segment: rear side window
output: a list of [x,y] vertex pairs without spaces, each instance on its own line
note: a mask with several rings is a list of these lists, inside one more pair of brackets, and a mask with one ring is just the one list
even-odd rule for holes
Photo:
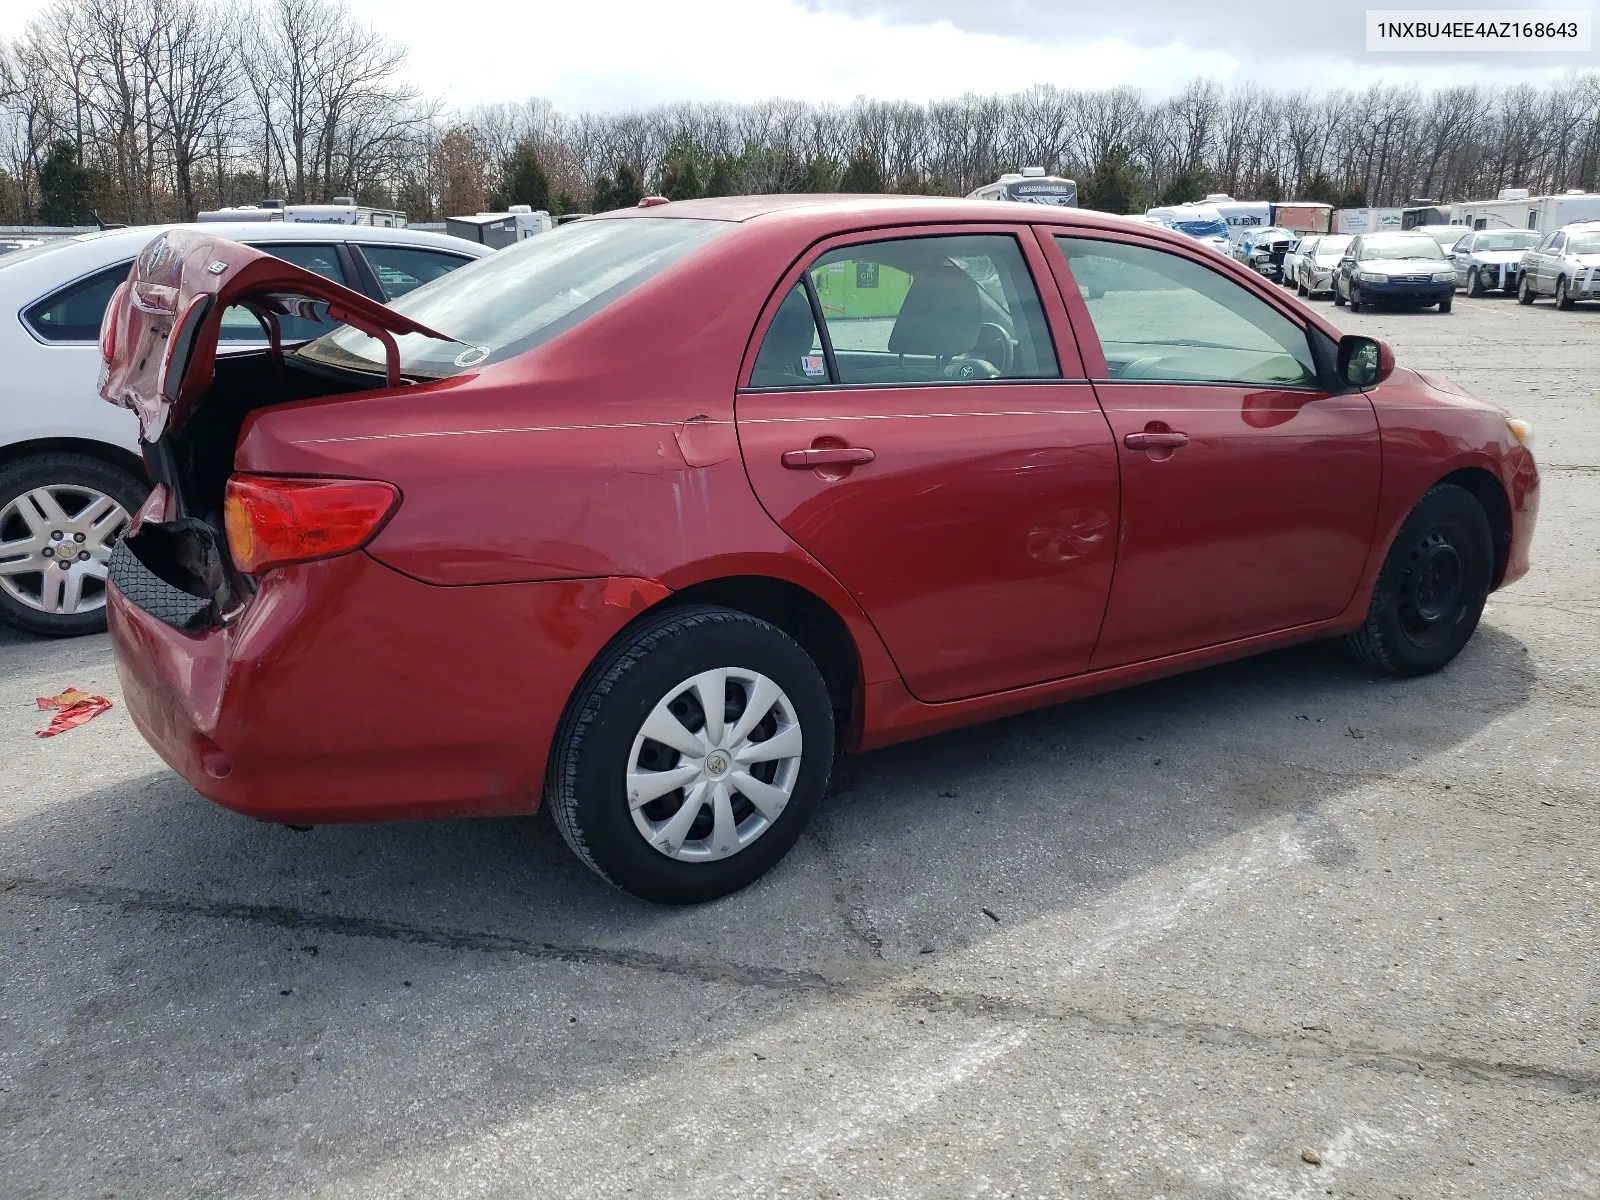
[[764,337],[752,370],[749,386],[759,388],[802,388],[830,382],[825,358],[810,302],[804,284],[798,284],[790,291],[776,313]]
[[1244,287],[1184,256],[1130,244],[1058,236],[1103,350],[1111,379],[1207,382],[1264,385],[1315,386],[1318,374],[1305,331]]
[[[293,245],[261,244],[256,248],[340,284],[348,286],[347,278],[341,264],[336,243]],[[220,342],[262,342],[265,338],[264,329],[254,314],[244,307],[234,306],[225,311],[221,320]],[[295,316],[278,317],[281,338],[284,343],[299,343],[318,337],[336,327],[326,316],[326,305],[319,303],[315,309],[318,319]]]
[[38,336],[49,342],[95,342],[98,338],[103,314],[116,287],[127,279],[132,259],[73,283],[38,301],[24,311],[24,320]]
[[807,273],[819,302],[839,380],[843,384],[897,384],[1061,377],[1036,288],[1014,236],[985,234],[890,240],[846,246],[823,254]]
[[360,249],[377,278],[386,301],[391,301],[472,261],[468,257],[436,251],[393,245],[362,245]]

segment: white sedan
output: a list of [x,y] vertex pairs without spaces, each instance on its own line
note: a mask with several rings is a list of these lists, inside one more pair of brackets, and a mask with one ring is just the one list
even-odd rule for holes
[[[111,548],[148,490],[134,415],[100,400],[96,386],[101,363],[97,345],[103,311],[139,251],[167,226],[147,226],[67,237],[0,256],[0,621],[37,634],[64,636],[104,630],[104,582]],[[303,223],[259,222],[199,226],[221,238],[248,243],[386,302],[492,251],[488,247],[428,231]],[[222,342],[240,350],[264,345],[263,329],[252,314],[239,308],[224,314]],[[289,316],[281,322],[284,343],[305,341],[331,327],[324,322]]]

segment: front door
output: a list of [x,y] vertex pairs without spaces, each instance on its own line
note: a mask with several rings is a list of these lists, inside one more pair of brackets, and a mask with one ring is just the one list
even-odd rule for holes
[[1364,394],[1332,394],[1324,385],[1330,363],[1318,363],[1304,327],[1243,285],[1187,255],[1131,240],[1054,237],[1067,265],[1061,276],[1099,398],[1115,435],[1122,468],[1122,524],[1115,578],[1092,668],[1110,667],[1218,644],[1331,618],[1349,605],[1367,556],[1375,518],[1382,464],[1375,413]]
[[1033,276],[1049,270],[1035,239],[1004,226],[861,237],[828,245],[789,280],[772,312],[736,408],[741,447],[753,487],[773,518],[853,593],[878,630],[913,695],[925,701],[949,700],[1062,677],[1086,670],[1100,626],[1111,581],[1118,513],[1118,461],[1109,428],[1082,373],[1070,336],[1054,341],[1044,306],[1064,334],[1065,315],[1053,286],[1041,297]]

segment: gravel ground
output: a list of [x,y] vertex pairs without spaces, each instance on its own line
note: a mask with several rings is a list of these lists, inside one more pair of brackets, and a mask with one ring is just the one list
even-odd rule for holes
[[1340,314],[1344,327],[1388,337],[1403,362],[1444,372],[1536,422],[1545,486],[1532,575],[1492,600],[1476,639],[1449,670],[1415,682],[1375,680],[1325,647],[1300,648],[859,758],[788,861],[748,892],[692,911],[651,908],[610,891],[574,863],[546,818],[292,830],[247,821],[201,801],[142,744],[121,706],[62,738],[39,740],[33,697],[74,685],[120,695],[105,638],[56,643],[0,635],[0,1197],[451,1196],[1600,1196],[1600,991],[1597,987],[1600,762],[1600,305],[1565,313],[1497,298],[1457,301],[1454,313]]

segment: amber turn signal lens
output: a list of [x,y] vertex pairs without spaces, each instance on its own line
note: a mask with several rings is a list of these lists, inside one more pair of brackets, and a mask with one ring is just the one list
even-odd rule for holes
[[377,533],[399,502],[400,493],[393,485],[378,481],[305,478],[236,474],[227,483],[224,504],[224,521],[230,552],[237,567],[246,574],[258,575],[271,568],[336,556],[361,548]]
[[1512,434],[1523,447],[1531,449],[1535,440],[1533,426],[1528,421],[1517,418],[1507,418],[1507,426]]

